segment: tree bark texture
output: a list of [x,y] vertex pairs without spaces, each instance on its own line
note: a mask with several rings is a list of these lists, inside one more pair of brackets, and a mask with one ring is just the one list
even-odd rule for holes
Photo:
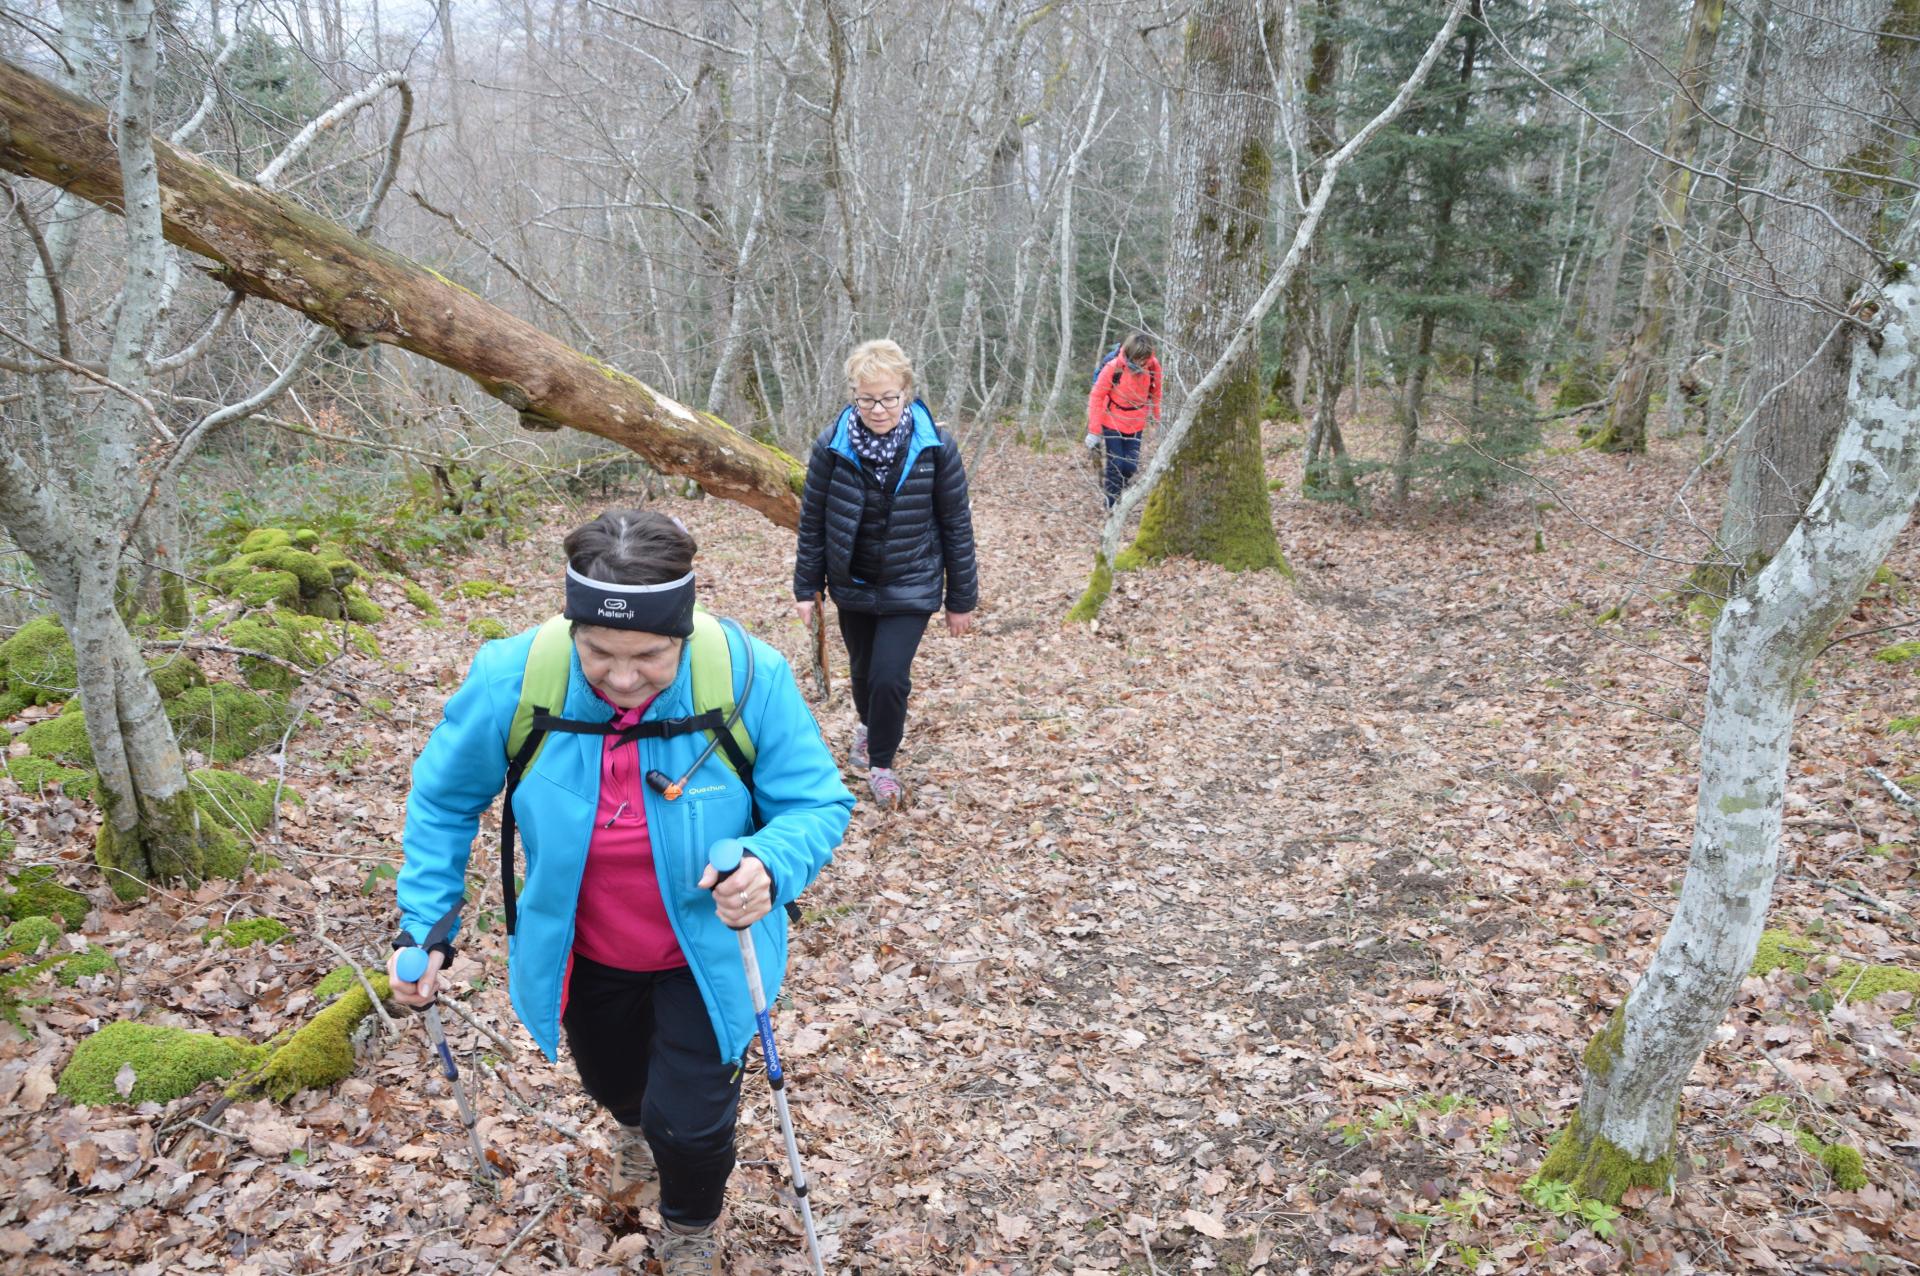
[[1644,269],[1640,300],[1631,338],[1605,426],[1592,442],[1603,451],[1645,452],[1646,428],[1655,367],[1665,339],[1667,318],[1673,303],[1673,282],[1683,238],[1694,175],[1691,169],[1705,113],[1703,99],[1725,12],[1725,0],[1695,0],[1668,119],[1663,158],[1657,162],[1655,211]]
[[1878,332],[1850,332],[1851,366],[1838,439],[1811,506],[1766,567],[1728,600],[1716,625],[1701,741],[1701,774],[1690,862],[1674,918],[1648,971],[1585,1054],[1587,1069],[1580,1107],[1540,1172],[1545,1177],[1573,1183],[1582,1194],[1615,1202],[1628,1186],[1663,1183],[1670,1172],[1675,1114],[1682,1086],[1728,1008],[1756,952],[1775,879],[1795,700],[1802,678],[1835,624],[1848,612],[1911,518],[1920,489],[1920,284],[1909,275],[1881,292]]
[[[1272,6],[1238,0],[1205,0],[1188,20],[1185,118],[1176,153],[1176,192],[1167,309],[1179,362],[1205,367],[1216,360],[1255,301],[1265,279],[1265,221],[1273,179],[1277,113],[1265,51],[1278,46],[1279,22]],[[1203,406],[1174,456],[1168,479],[1152,491],[1132,550],[1143,559],[1186,553],[1236,570],[1280,567],[1283,562],[1273,528],[1260,439],[1261,377],[1257,340],[1230,366],[1218,393]]]
[[1753,363],[1748,383],[1752,419],[1739,446],[1718,539],[1724,562],[1731,570],[1751,572],[1775,553],[1798,522],[1821,475],[1843,412],[1848,373],[1846,346],[1837,333],[1846,304],[1876,268],[1869,244],[1887,191],[1873,176],[1904,143],[1877,122],[1890,115],[1887,93],[1912,98],[1913,45],[1877,34],[1892,18],[1890,0],[1809,0],[1778,8],[1769,135],[1771,154],[1764,188],[1777,197],[1763,202],[1748,285],[1766,293],[1757,304],[1751,344]]
[[[349,230],[156,140],[160,208],[167,239],[218,264],[222,283],[291,308],[337,331],[349,345],[388,342],[459,371],[523,414],[523,423],[546,429],[570,425],[627,446],[665,473],[695,478],[709,493],[744,503],[783,527],[796,527],[802,469],[791,457],[737,432],[715,416],[694,412],[623,372],[598,362],[415,262],[354,236]],[[117,212],[123,208],[120,170],[106,112],[8,63],[0,62],[0,168],[38,178]]]

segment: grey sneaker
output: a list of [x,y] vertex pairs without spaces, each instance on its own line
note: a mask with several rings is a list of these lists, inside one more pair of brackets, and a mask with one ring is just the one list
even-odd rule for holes
[[645,1135],[641,1130],[619,1125],[613,1141],[613,1155],[609,1186],[611,1199],[619,1201],[651,1181],[654,1176],[654,1159]]
[[664,1226],[657,1252],[660,1259],[662,1276],[723,1276],[719,1225],[717,1221],[697,1231],[683,1231],[670,1222]]
[[880,808],[889,810],[898,808],[904,804],[906,793],[905,787],[892,769],[885,767],[873,767],[868,771],[869,785],[875,801]]
[[870,761],[868,743],[869,737],[867,725],[860,723],[854,727],[851,754],[851,765],[857,770],[867,770],[870,766]]

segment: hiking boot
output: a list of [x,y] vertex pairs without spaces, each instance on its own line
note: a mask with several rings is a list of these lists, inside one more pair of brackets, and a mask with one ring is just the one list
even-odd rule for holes
[[657,1250],[660,1261],[662,1276],[723,1276],[719,1224],[717,1220],[698,1231],[685,1231],[671,1222],[666,1223]]
[[654,1175],[654,1161],[650,1146],[642,1130],[619,1125],[613,1140],[609,1193],[612,1200],[619,1201],[651,1181]]
[[868,743],[868,728],[863,722],[854,727],[851,752],[851,764],[855,770],[867,770],[870,766]]
[[904,804],[906,793],[905,787],[891,768],[883,767],[873,767],[868,772],[869,784],[874,800],[880,808],[889,810],[896,809]]

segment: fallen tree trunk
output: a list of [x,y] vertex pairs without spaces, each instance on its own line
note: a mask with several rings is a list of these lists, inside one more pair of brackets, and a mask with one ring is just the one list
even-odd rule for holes
[[[744,503],[783,527],[796,528],[802,468],[787,454],[759,443],[712,415],[691,410],[632,377],[579,352],[427,268],[353,234],[350,230],[156,139],[164,234],[169,241],[217,263],[216,277],[233,289],[298,310],[356,347],[384,341],[465,374],[521,414],[529,428],[575,427],[626,446],[663,472],[693,478],[711,494]],[[10,63],[0,60],[0,168],[36,178],[118,213],[121,206],[121,177],[115,141],[105,111]]]

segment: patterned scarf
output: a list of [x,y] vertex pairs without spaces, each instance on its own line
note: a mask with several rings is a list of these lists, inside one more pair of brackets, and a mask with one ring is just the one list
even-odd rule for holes
[[857,419],[849,426],[849,436],[855,452],[882,483],[887,480],[911,432],[911,404],[903,404],[901,415],[894,428],[884,434],[876,434],[867,428],[864,421]]

